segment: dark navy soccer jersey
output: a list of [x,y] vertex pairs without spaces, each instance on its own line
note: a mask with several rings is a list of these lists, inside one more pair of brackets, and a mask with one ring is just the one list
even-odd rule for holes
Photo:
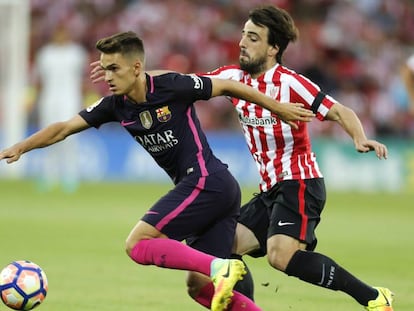
[[152,156],[159,166],[165,170],[176,185],[183,177],[191,173],[195,173],[206,176],[216,171],[225,169],[228,167],[214,156],[200,125],[193,104],[196,100],[205,100],[211,98],[212,86],[210,78],[193,75],[183,75],[175,73],[169,73],[158,76],[152,76],[146,75],[147,85],[146,103],[135,103],[125,96],[117,95],[108,96],[103,98],[95,104],[83,110],[79,114],[89,125],[98,128],[104,123],[113,122],[119,122],[140,145]]

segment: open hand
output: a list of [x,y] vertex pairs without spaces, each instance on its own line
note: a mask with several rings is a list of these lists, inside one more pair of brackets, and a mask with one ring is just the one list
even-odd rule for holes
[[90,79],[91,79],[93,83],[97,83],[105,80],[104,79],[105,72],[102,68],[100,64],[100,61],[95,61],[91,63],[90,66],[92,68],[90,72]]
[[357,142],[355,143],[355,147],[358,152],[363,153],[369,152],[374,150],[378,159],[387,159],[388,155],[388,150],[386,146],[385,145],[374,140],[363,140],[365,141]]

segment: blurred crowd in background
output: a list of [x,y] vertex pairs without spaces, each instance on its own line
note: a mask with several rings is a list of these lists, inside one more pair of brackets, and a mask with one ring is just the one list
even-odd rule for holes
[[[399,72],[409,56],[414,53],[414,2],[409,0],[275,0],[266,2],[286,9],[292,15],[300,32],[299,40],[289,46],[285,53],[283,64],[306,76],[321,86],[322,90],[356,111],[370,137],[393,137],[414,138],[414,115],[409,113],[410,102]],[[241,31],[251,9],[265,2],[256,0],[64,0],[31,0],[31,52],[30,57],[32,94],[30,103],[32,108],[30,122],[36,123],[36,75],[34,67],[37,52],[50,41],[54,31],[62,27],[68,31],[72,40],[80,44],[87,51],[88,63],[98,59],[99,55],[95,48],[96,40],[116,32],[130,30],[135,31],[144,41],[147,57],[147,69],[170,69],[185,73],[210,71],[222,65],[237,64]],[[206,130],[237,130],[239,126],[232,106],[221,98],[208,103],[197,103],[198,114]],[[89,68],[86,64],[84,73],[83,86],[84,103],[90,104],[109,91],[105,83],[93,84],[89,79]],[[314,135],[342,138],[342,131],[328,122],[314,121],[310,127]]]

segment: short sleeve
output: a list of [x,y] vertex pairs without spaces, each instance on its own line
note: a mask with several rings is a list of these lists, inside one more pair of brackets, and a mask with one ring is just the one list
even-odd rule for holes
[[176,94],[177,95],[182,98],[190,98],[194,101],[199,100],[207,100],[211,98],[212,92],[212,83],[210,78],[193,74],[187,75],[180,75],[176,76],[175,82],[175,86]]
[[78,113],[89,125],[94,127],[99,128],[102,124],[110,122],[115,121],[115,117],[113,111],[113,106],[114,96],[107,96],[109,97],[104,97],[100,99],[93,104],[89,106],[83,110]]

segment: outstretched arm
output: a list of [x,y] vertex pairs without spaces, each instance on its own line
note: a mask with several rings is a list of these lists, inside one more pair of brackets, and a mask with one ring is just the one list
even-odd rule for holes
[[46,147],[63,140],[70,135],[81,131],[89,127],[89,126],[83,118],[78,115],[67,121],[54,123],[40,130],[24,140],[0,152],[0,160],[7,159],[7,163],[18,161],[22,154],[34,149]]
[[294,121],[310,122],[314,116],[313,112],[307,109],[303,108],[303,104],[283,104],[260,92],[251,87],[239,82],[231,80],[226,80],[211,78],[213,87],[212,92],[212,97],[216,96],[225,95],[245,100],[249,102],[252,102],[276,114],[283,121],[287,123],[297,130],[298,126]]
[[[307,122],[311,121],[314,115],[311,111],[304,108],[302,104],[284,104],[282,105],[278,102],[246,85],[236,81],[216,79],[212,78],[214,86],[213,87],[214,94],[211,96],[228,95],[233,97],[242,98],[260,105],[278,115],[280,119],[290,125],[292,128],[297,129],[298,125],[294,121],[300,121]],[[95,61],[90,64],[91,68],[90,77],[93,83],[97,83],[104,80],[104,72],[101,67],[99,61]],[[152,75],[158,75],[170,72],[172,72],[167,70],[157,70],[148,72]],[[244,97],[242,96],[249,96],[250,100]]]
[[353,110],[338,103],[335,103],[329,111],[326,117],[329,120],[338,122],[341,126],[348,134],[352,139],[354,143],[355,147],[358,152],[364,153],[374,151],[379,159],[386,159],[388,155],[388,151],[385,145],[374,140],[367,139],[366,135],[360,120]]

